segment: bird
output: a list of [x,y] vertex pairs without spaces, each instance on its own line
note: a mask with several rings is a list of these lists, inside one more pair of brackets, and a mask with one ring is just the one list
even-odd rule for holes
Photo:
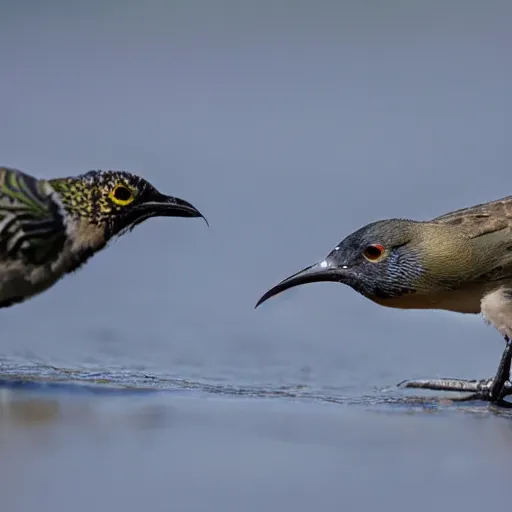
[[442,310],[463,314],[480,315],[487,325],[492,325],[506,342],[496,373],[492,378],[471,380],[450,378],[407,380],[398,383],[400,387],[469,393],[464,399],[475,399],[503,405],[505,397],[512,394],[510,375],[512,350],[512,195],[503,198],[452,211],[429,220],[414,220],[406,218],[393,218],[374,221],[358,229],[347,236],[331,250],[325,258],[286,278],[270,289],[258,301],[255,308],[272,297],[290,288],[309,283],[322,282],[337,282],[347,285],[364,297],[381,306],[399,309]]
[[80,175],[49,179],[39,179],[12,167],[0,167],[0,309],[22,303],[54,286],[62,277],[79,269],[95,254],[106,247],[109,242],[121,236],[151,217],[201,217],[208,223],[203,215],[190,203],[182,199],[162,194],[144,178],[126,171],[110,170],[91,170]]

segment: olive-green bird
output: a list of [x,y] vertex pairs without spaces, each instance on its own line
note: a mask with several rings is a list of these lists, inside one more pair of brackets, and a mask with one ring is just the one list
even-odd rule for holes
[[48,289],[65,275],[77,269],[96,253],[105,247],[111,239],[122,235],[150,217],[164,216],[175,217],[204,217],[195,207],[182,199],[164,195],[141,177],[122,171],[90,171],[79,176],[51,179],[37,179],[16,169],[0,167],[0,309],[20,303]]
[[492,324],[505,338],[506,345],[495,378],[479,380],[436,379],[405,381],[400,384],[405,387],[450,391],[467,391],[473,393],[470,398],[478,398],[497,403],[512,392],[512,385],[509,380],[512,355],[512,235],[512,195],[499,200],[454,211],[428,221],[397,219],[382,220],[366,225],[345,238],[321,261],[285,279],[263,295],[256,306],[282,291],[302,284],[326,281],[343,283],[379,305],[404,309],[435,309],[472,314],[481,313],[486,323]]

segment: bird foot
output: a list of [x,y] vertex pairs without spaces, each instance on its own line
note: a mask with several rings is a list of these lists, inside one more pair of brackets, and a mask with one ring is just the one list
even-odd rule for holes
[[487,379],[477,380],[451,379],[437,379],[415,380],[404,381],[398,384],[399,387],[428,389],[433,390],[461,392],[469,392],[473,394],[466,399],[478,399],[494,403],[499,402],[505,397],[512,394],[512,384],[510,380],[510,373],[512,361],[512,342],[507,336],[505,339],[505,347],[495,377]]
[[398,384],[399,387],[406,388],[427,389],[432,390],[458,392],[467,392],[472,393],[470,399],[478,399],[490,402],[498,402],[507,396],[512,394],[512,383],[508,380],[501,382],[495,378],[484,379],[480,380],[471,380],[443,378],[441,379],[431,379],[409,380],[404,381]]

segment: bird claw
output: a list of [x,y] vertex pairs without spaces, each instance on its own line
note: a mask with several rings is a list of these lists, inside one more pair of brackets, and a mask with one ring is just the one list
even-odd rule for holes
[[467,392],[472,393],[471,399],[478,399],[490,402],[497,402],[501,400],[505,397],[512,394],[512,383],[508,380],[501,383],[495,378],[491,378],[479,380],[451,379],[445,378],[443,379],[430,379],[408,380],[400,382],[397,387],[408,388],[425,389],[441,391],[462,392]]
[[502,402],[503,398],[512,394],[512,384],[510,380],[510,376],[512,360],[512,342],[507,335],[505,338],[505,347],[495,377],[481,380],[449,379],[431,379],[402,381],[398,386],[399,387],[436,390],[441,391],[464,392],[472,393],[472,395],[465,400],[478,399],[494,403]]

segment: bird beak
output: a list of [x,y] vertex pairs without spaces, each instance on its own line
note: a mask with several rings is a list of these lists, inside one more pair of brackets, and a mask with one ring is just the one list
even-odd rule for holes
[[303,284],[319,282],[344,282],[348,274],[347,270],[335,265],[327,259],[323,261],[310,266],[300,271],[285,279],[272,288],[263,295],[256,304],[255,308],[270,298],[286,290]]
[[149,202],[144,204],[143,207],[146,210],[151,210],[155,216],[180,217],[199,217],[203,218],[208,226],[209,226],[207,219],[190,203],[180,198],[162,195],[162,199],[161,200]]

